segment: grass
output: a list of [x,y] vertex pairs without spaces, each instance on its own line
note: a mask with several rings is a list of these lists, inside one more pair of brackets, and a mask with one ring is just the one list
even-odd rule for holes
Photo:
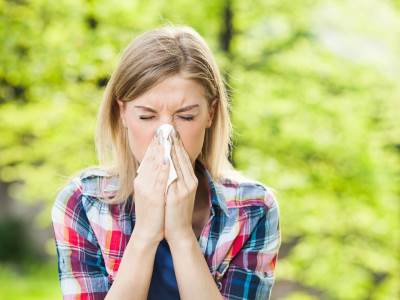
[[9,300],[48,300],[61,299],[61,291],[59,286],[56,262],[52,260],[44,263],[38,263],[26,265],[20,265],[0,264],[0,299]]

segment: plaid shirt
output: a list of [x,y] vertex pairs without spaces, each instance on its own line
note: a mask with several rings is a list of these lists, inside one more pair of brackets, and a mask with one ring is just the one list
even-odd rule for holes
[[[198,242],[211,273],[224,299],[269,299],[275,278],[275,271],[281,240],[279,221],[279,205],[271,189],[255,181],[238,182],[228,179],[213,181],[208,171],[200,164],[208,179],[211,208],[209,221],[203,230]],[[118,188],[118,178],[108,176],[100,169],[91,169],[83,172],[68,183],[58,194],[52,209],[52,217],[58,261],[58,269],[61,288],[64,299],[104,299],[115,277],[126,246],[132,232],[135,221],[135,215],[129,211],[133,202],[131,197],[123,204],[108,205],[98,200],[103,197],[112,195]]]

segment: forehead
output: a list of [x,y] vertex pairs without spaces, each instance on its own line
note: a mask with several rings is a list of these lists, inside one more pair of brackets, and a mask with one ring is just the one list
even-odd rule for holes
[[202,85],[194,80],[185,78],[180,75],[175,75],[167,78],[151,88],[143,94],[136,98],[133,102],[137,105],[144,105],[157,108],[166,107],[176,108],[183,105],[199,104],[200,106],[204,106],[207,102],[204,89]]

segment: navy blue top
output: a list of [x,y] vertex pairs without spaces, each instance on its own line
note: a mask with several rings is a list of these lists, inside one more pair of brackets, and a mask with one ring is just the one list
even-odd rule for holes
[[172,256],[167,242],[164,238],[160,243],[156,251],[153,272],[149,289],[148,295],[148,299],[153,300],[175,300],[180,299],[179,292],[174,271],[173,264]]
[[148,300],[179,300],[180,298],[179,292],[176,279],[173,265],[173,261],[169,246],[166,240],[164,238],[160,243],[156,251],[154,264],[153,271],[148,293]]

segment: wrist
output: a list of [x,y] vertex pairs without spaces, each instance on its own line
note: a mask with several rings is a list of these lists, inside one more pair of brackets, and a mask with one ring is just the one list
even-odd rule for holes
[[197,239],[192,229],[190,228],[190,229],[185,231],[179,232],[166,236],[166,239],[170,247],[174,247],[176,245],[179,247],[184,247],[191,244],[195,241],[197,244]]
[[133,229],[131,237],[130,240],[132,240],[132,243],[138,246],[145,248],[153,247],[157,247],[163,238],[162,236],[149,237],[149,235],[143,233],[136,229],[137,230]]

